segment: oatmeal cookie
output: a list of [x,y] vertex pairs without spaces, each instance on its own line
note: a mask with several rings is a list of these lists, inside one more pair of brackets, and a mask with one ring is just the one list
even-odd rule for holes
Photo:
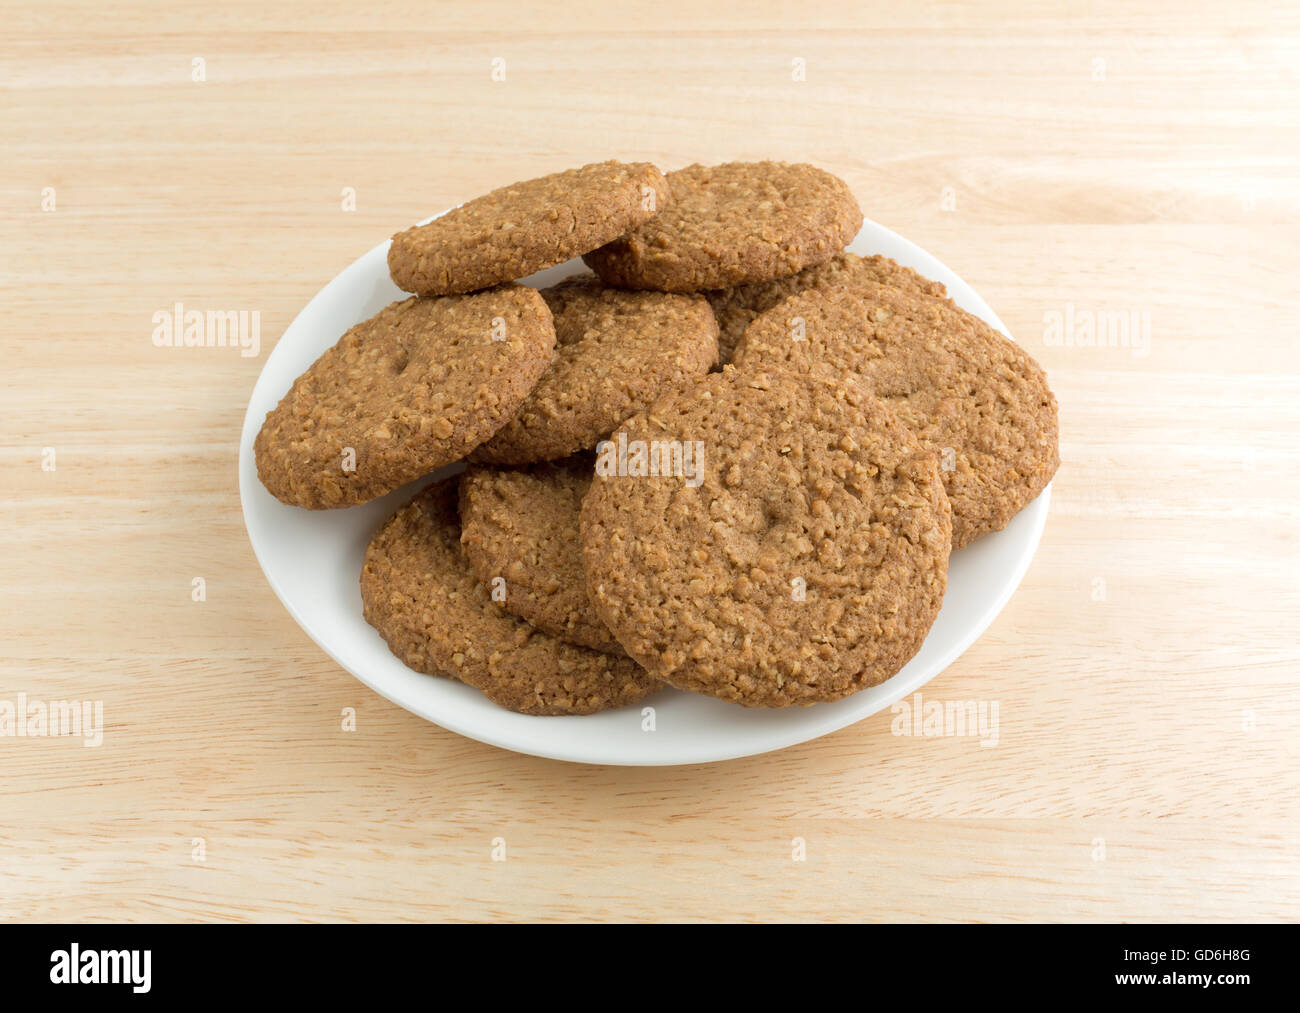
[[461,550],[456,504],[457,484],[454,480],[435,484],[400,508],[376,533],[366,551],[360,582],[366,620],[381,634],[395,655],[417,672],[454,678],[482,691],[494,703],[520,713],[538,715],[578,715],[633,703],[658,688],[659,684],[630,659],[571,645],[541,632],[501,610],[472,571]]
[[652,164],[606,161],[502,187],[450,211],[431,222],[395,234],[388,253],[390,276],[400,288],[423,295],[469,292],[521,278],[588,252],[651,220],[671,199],[665,179]]
[[[952,522],[937,461],[882,403],[849,381],[729,368],[704,378],[691,392],[667,397],[620,427],[618,469],[598,469],[580,515],[583,562],[595,611],[629,654],[656,676],[679,688],[750,706],[777,707],[839,699],[891,677],[917,652],[939,609],[945,590]],[[692,467],[666,468],[661,448],[692,445]],[[638,450],[660,446],[659,467],[636,465]]]
[[682,292],[695,292],[781,278],[825,261],[842,251],[861,229],[862,215],[856,200],[843,180],[811,165],[776,162],[734,163],[712,166],[694,165],[666,175],[673,199],[657,217],[583,257],[606,284],[627,288]]
[[1041,368],[1024,350],[976,317],[945,300],[887,285],[863,283],[847,288],[804,291],[762,314],[746,329],[735,352],[735,362],[741,370],[781,368],[833,377],[855,375],[873,395],[885,401],[917,438],[938,457],[953,513],[954,548],[961,548],[982,535],[1001,529],[1043,490],[1059,466],[1057,404]]
[[589,276],[568,280],[542,292],[555,319],[557,357],[514,416],[493,438],[474,451],[473,460],[508,465],[562,458],[593,447],[627,417],[643,409],[668,390],[685,386],[706,373],[717,360],[717,323],[704,297],[606,288]]
[[552,361],[555,338],[550,312],[536,290],[512,285],[470,295],[400,301],[347,331],[295,383],[265,421],[254,443],[258,474],[265,487],[282,502],[313,509],[344,507],[367,502],[460,458],[496,433],[512,416]]

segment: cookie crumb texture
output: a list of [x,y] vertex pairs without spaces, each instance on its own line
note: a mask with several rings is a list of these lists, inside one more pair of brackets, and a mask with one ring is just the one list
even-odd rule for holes
[[566,281],[542,292],[555,320],[557,358],[503,429],[473,453],[473,460],[508,465],[563,458],[592,448],[629,416],[644,409],[665,392],[688,385],[714,367],[718,352],[718,325],[707,301],[701,296],[629,291],[602,287],[591,275]]
[[890,284],[900,289],[913,291],[940,298],[946,298],[946,287],[886,257],[878,255],[863,257],[848,252],[837,255],[823,264],[815,265],[789,277],[710,291],[705,293],[719,325],[719,358],[722,365],[732,361],[735,348],[743,332],[758,316],[789,298],[806,290],[848,287],[861,282]]
[[863,214],[844,181],[812,165],[775,162],[736,163],[713,166],[693,165],[666,175],[673,199],[657,217],[583,257],[605,283],[625,288],[693,292],[786,277],[840,253],[861,229]]
[[702,379],[691,394],[666,398],[619,429],[630,441],[700,441],[704,447],[698,487],[678,477],[596,476],[582,507],[580,526],[588,588],[597,612],[631,656],[673,686],[750,706],[778,707],[839,699],[891,677],[916,653],[939,610],[945,589],[952,521],[936,461],[882,404],[851,384],[776,372],[742,372],[731,367]]
[[450,211],[432,222],[395,234],[388,253],[389,275],[400,288],[423,295],[464,293],[519,279],[589,252],[649,220],[672,200],[664,177],[653,164],[606,161],[502,187]]
[[[864,281],[849,288],[805,291],[763,314],[743,333],[734,358],[741,369],[785,369],[829,377],[856,376],[870,393],[885,401],[922,443],[938,456],[953,515],[954,548],[961,548],[985,534],[1002,529],[1045,488],[1059,466],[1057,403],[1040,366],[1020,347],[976,317],[937,297]],[[800,340],[795,340],[794,321],[801,322]]]
[[367,549],[360,581],[365,618],[384,638],[395,655],[416,672],[454,678],[483,692],[492,702],[516,712],[533,715],[581,715],[633,703],[658,688],[659,684],[629,658],[586,649],[558,640],[505,613],[490,597],[461,551],[456,502],[457,483],[453,480],[436,484],[400,508],[375,535]]
[[544,631],[569,642],[621,655],[624,651],[597,616],[587,594],[579,534],[580,507],[593,477],[593,463],[586,456],[513,471],[474,466],[460,477],[461,544],[479,582],[491,588],[494,578],[503,579],[501,607]]
[[313,509],[344,507],[366,502],[461,458],[504,426],[552,361],[555,337],[549,309],[536,290],[514,285],[465,296],[403,300],[349,330],[304,373],[266,419],[253,445],[259,477],[269,491],[285,503]]

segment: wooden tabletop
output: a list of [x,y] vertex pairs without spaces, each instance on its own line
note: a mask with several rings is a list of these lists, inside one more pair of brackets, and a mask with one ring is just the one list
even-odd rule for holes
[[[102,744],[41,735],[0,737],[0,916],[11,919],[295,920],[556,919],[1294,919],[1300,915],[1300,649],[1297,645],[1300,379],[1295,303],[1300,265],[1300,18],[1294,4],[1119,0],[1089,4],[646,3],[634,6],[403,5],[391,15],[358,3],[97,4],[5,4],[0,42],[0,276],[4,485],[0,486],[0,702],[101,702]],[[869,216],[927,248],[973,284],[1047,370],[1061,405],[1062,459],[1044,539],[1023,585],[985,636],[923,691],[928,700],[997,703],[999,740],[893,735],[890,712],[781,753],[702,767],[599,769],[529,758],[460,738],[387,703],[329,660],[293,622],[263,579],[243,528],[236,482],[237,438],[251,388],[279,334],[318,289],[361,253],[406,224],[499,184],[611,156],[661,165],[769,158],[815,162],[848,180]],[[260,352],[155,346],[154,314],[184,308],[260,312]]]

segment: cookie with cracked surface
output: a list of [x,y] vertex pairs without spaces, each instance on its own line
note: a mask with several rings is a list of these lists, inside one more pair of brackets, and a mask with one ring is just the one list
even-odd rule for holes
[[[582,507],[580,527],[588,589],[597,613],[632,657],[670,685],[749,706],[776,707],[839,699],[891,677],[917,652],[943,601],[951,536],[950,512],[936,461],[886,407],[850,381],[726,368],[701,380],[690,393],[669,396],[621,426],[615,442],[628,447],[627,468],[598,470]],[[677,477],[667,468],[632,467],[633,449],[656,444],[695,446],[693,466]]]
[[[804,291],[761,315],[745,331],[735,352],[735,364],[744,370],[782,368],[829,376],[856,375],[871,393],[885,401],[921,442],[939,456],[953,515],[953,548],[963,547],[982,535],[1001,529],[1043,490],[1059,466],[1057,403],[1040,366],[1023,349],[976,317],[945,300],[882,284],[862,283],[851,287]],[[791,320],[802,321],[800,340],[795,340]]]
[[687,385],[710,370],[717,360],[717,323],[707,302],[700,296],[621,290],[602,286],[590,274],[565,281],[542,292],[555,319],[557,358],[513,417],[493,438],[474,451],[474,461],[511,465],[562,458],[593,447],[627,417],[643,409],[668,390]]
[[789,277],[705,292],[719,324],[719,360],[724,364],[731,361],[741,334],[760,314],[776,306],[791,296],[812,288],[820,289],[852,284],[859,280],[886,284],[942,298],[946,296],[945,285],[929,279],[887,257],[876,255],[865,257],[846,252],[837,255],[823,264],[815,265]]
[[546,632],[567,641],[601,651],[622,654],[622,648],[595,614],[586,590],[579,535],[579,512],[593,475],[593,462],[587,456],[515,470],[473,466],[460,479],[461,545],[479,581],[490,587],[499,577],[504,593],[500,606]]
[[469,295],[427,299],[411,298],[391,305],[349,330],[298,379],[262,425],[254,444],[258,476],[269,491],[285,503],[313,509],[344,507],[366,502],[459,459],[497,432],[512,416],[552,361],[555,337],[549,309],[535,289],[512,285]]
[[494,703],[516,712],[535,715],[582,715],[635,702],[660,686],[630,658],[586,649],[551,637],[501,610],[474,574],[461,549],[456,501],[457,483],[451,480],[435,484],[401,507],[375,534],[367,549],[360,579],[365,618],[383,637],[394,654],[415,671],[454,678],[483,692]]
[[589,252],[653,218],[671,198],[663,175],[652,164],[605,161],[502,187],[450,211],[431,222],[395,234],[388,253],[390,276],[400,288],[423,295],[464,293],[515,280]]
[[844,181],[812,165],[775,162],[733,163],[714,166],[693,165],[666,175],[672,199],[659,216],[583,257],[605,283],[626,288],[692,292],[765,281],[787,276],[827,260],[844,249],[861,228],[863,214]]

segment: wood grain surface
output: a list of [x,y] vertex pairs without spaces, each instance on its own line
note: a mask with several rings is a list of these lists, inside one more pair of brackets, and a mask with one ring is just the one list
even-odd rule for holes
[[[1299,523],[1300,360],[1295,305],[1300,264],[1300,13],[1294,4],[1158,2],[923,4],[677,2],[610,5],[268,3],[100,5],[4,3],[0,46],[0,267],[3,484],[0,490],[0,699],[103,701],[103,744],[89,749],[72,737],[0,737],[0,915],[8,919],[274,920],[575,919],[1274,920],[1300,917]],[[354,258],[401,227],[495,185],[605,157],[685,163],[766,158],[814,161],[848,180],[869,216],[926,247],[972,283],[1048,371],[1061,405],[1063,461],[1042,546],[1021,588],[981,641],[925,689],[927,699],[997,702],[999,741],[892,735],[889,712],[796,749],[722,764],[668,769],[592,768],[519,756],[457,737],[388,704],[330,661],[291,620],[262,577],[243,529],[236,483],[237,438],[250,390],[276,338],[310,297]],[[185,307],[260,312],[261,354],[153,345],[154,311]],[[1061,343],[1054,321],[1069,318],[1071,338],[1131,321],[1127,345]]]

